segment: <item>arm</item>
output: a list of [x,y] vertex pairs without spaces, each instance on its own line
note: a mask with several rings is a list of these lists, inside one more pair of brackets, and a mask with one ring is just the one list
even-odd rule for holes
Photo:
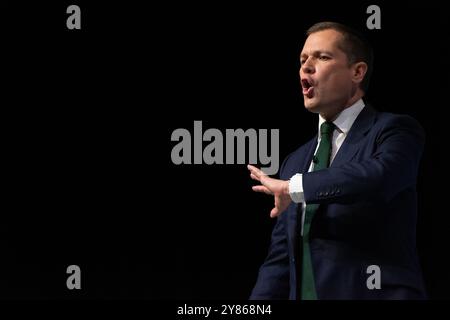
[[[350,203],[372,199],[378,201],[386,202],[407,187],[415,185],[418,168],[425,141],[425,135],[422,128],[413,118],[406,116],[397,116],[389,121],[380,132],[375,142],[374,153],[370,159],[358,162],[349,162],[339,167],[332,167],[322,170],[302,174],[302,189],[298,196],[307,203]],[[252,187],[254,191],[273,195],[275,199],[275,207],[271,212],[271,217],[277,216],[283,212],[291,202],[291,198],[289,194],[289,181],[270,178],[264,175],[262,171],[249,165],[252,179],[258,180],[262,185]]]
[[360,162],[350,162],[340,166],[303,174],[304,197],[307,203],[350,203],[372,199],[378,201],[386,202],[404,189],[416,184],[417,173],[420,159],[423,149],[425,137],[422,128],[414,119],[406,116],[399,116],[388,122],[380,132],[376,140],[375,151],[371,158]]

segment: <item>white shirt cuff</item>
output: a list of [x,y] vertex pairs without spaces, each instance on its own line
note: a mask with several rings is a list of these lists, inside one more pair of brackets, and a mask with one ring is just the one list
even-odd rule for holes
[[293,175],[289,181],[289,193],[291,198],[293,202],[297,203],[304,202],[304,194],[303,187],[302,174],[298,174]]

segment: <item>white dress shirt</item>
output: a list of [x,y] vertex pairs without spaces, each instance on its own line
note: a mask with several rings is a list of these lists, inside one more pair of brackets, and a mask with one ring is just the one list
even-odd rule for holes
[[[356,103],[342,111],[333,122],[335,129],[333,132],[332,143],[332,148],[330,158],[330,166],[357,117],[364,107],[365,105],[362,99],[359,99]],[[302,174],[297,173],[289,180],[289,192],[292,200],[296,203],[303,203],[302,208],[302,214],[301,233],[303,236],[303,227],[305,214],[306,204],[304,200],[304,194]],[[319,119],[318,132],[320,132],[320,127],[326,120],[319,114]],[[316,153],[321,141],[321,135],[318,133],[318,141],[314,155]],[[311,162],[308,172],[311,172],[313,168],[313,162]]]

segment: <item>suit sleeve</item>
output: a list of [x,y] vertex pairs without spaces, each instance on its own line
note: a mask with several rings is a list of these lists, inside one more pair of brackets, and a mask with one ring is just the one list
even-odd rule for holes
[[303,184],[306,203],[354,203],[367,200],[387,202],[403,190],[416,184],[418,168],[425,141],[425,134],[420,125],[412,118],[408,116],[398,116],[392,118],[380,129],[374,144],[374,151],[371,158],[358,162],[349,162],[344,165],[303,174]]
[[[265,300],[288,299],[289,293],[289,259],[286,226],[286,215],[284,211],[277,219],[277,222],[272,232],[271,241],[267,256],[262,266],[260,267],[257,280],[250,297],[251,300]],[[280,170],[280,176],[282,176],[283,168],[289,157],[289,155],[283,163]]]

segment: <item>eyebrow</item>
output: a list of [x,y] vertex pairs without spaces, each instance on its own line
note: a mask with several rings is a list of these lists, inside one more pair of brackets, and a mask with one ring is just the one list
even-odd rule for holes
[[[314,51],[313,51],[311,55],[313,56],[317,56],[321,54],[325,54],[333,56],[333,53],[329,51],[323,50],[316,50]],[[302,52],[300,56],[300,57],[309,55],[307,54]]]

